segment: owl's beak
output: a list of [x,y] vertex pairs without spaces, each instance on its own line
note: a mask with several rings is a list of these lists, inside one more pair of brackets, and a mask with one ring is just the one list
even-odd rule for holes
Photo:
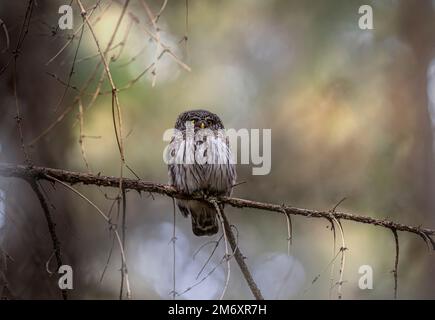
[[203,129],[205,128],[205,123],[203,122],[200,123],[200,128]]

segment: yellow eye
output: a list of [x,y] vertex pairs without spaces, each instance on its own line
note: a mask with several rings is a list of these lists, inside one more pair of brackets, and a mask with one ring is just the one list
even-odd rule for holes
[[194,124],[195,124],[195,120],[191,120],[191,123]]
[[207,120],[207,123],[210,127],[213,123],[213,121],[211,120]]

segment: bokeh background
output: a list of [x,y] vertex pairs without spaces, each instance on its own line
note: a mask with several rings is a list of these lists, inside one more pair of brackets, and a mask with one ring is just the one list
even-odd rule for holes
[[[434,171],[435,81],[435,2],[427,0],[331,1],[206,1],[168,1],[158,21],[161,39],[177,57],[192,69],[188,72],[166,53],[159,60],[153,77],[151,69],[128,89],[119,93],[124,121],[125,151],[127,162],[142,179],[167,183],[167,168],[162,159],[164,146],[163,131],[172,127],[178,114],[190,108],[205,108],[219,115],[227,128],[272,128],[272,163],[270,175],[252,176],[252,165],[238,165],[239,181],[244,183],[235,188],[234,195],[238,197],[324,210],[332,208],[346,196],[339,210],[415,225],[435,227]],[[78,107],[74,100],[78,92],[70,88],[62,98],[78,44],[77,35],[63,52],[46,65],[82,24],[77,4],[74,0],[74,30],[57,30],[58,9],[65,1],[39,1],[34,6],[28,32],[17,60],[17,95],[22,117],[24,141],[26,146],[70,107],[62,121],[27,150],[35,165],[87,172],[79,142]],[[230,221],[237,226],[240,246],[266,298],[291,299],[337,299],[337,285],[330,290],[330,262],[334,255],[332,234],[327,220],[293,217],[293,243],[288,257],[286,220],[282,215],[247,209],[226,208]],[[0,177],[0,235],[2,296],[9,298],[59,299],[56,276],[45,271],[52,247],[42,211],[36,198],[25,182]],[[52,209],[65,260],[74,269],[74,287],[69,296],[78,299],[116,299],[119,294],[121,256],[108,226],[91,206],[63,187],[45,183],[44,188]],[[127,197],[127,261],[133,297],[137,299],[171,299],[173,258],[172,253],[173,211],[171,198],[128,192]],[[382,228],[343,221],[347,249],[343,291],[344,299],[393,299],[395,245],[392,233]],[[222,243],[201,277],[195,279],[214,246],[209,244],[195,254],[199,248],[211,239],[193,237],[189,220],[176,215],[176,290],[180,299],[209,299],[219,297],[224,285],[225,264],[218,265],[224,252]],[[116,85],[123,88],[155,60],[156,44],[145,29],[155,32],[140,1],[132,1],[113,45],[125,42],[112,50],[117,59],[110,63]],[[101,73],[102,68],[84,96],[83,143],[91,172],[119,176],[120,159],[113,129],[110,95],[101,95],[88,107]],[[435,299],[435,257],[419,237],[399,232],[400,248],[398,296],[403,299]],[[17,128],[12,62],[0,75],[0,162],[25,163]],[[1,1],[0,17],[8,28],[11,47],[0,54],[0,66],[7,65],[17,41],[28,2]],[[89,29],[85,28],[70,84],[80,88],[100,60]],[[123,1],[103,1],[90,18],[102,48],[107,45],[122,9]],[[117,191],[87,186],[75,186],[103,210],[108,213]],[[234,260],[226,299],[251,298],[251,294]],[[358,8],[366,3],[373,7],[374,30],[360,30]],[[370,265],[373,269],[373,290],[361,290],[358,286],[360,265]],[[147,4],[155,15],[161,8],[163,1],[151,1]],[[214,272],[197,286],[187,291],[214,267]],[[1,50],[7,46],[3,30],[0,34]],[[334,280],[338,280],[339,258],[335,264]],[[92,8],[96,1],[83,1],[86,8]],[[111,88],[104,77],[103,92]],[[111,215],[116,220],[116,203]],[[55,270],[52,260],[47,268]]]

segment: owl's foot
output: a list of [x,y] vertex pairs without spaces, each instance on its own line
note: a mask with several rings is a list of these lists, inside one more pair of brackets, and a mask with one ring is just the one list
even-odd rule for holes
[[195,198],[199,198],[206,199],[208,197],[206,193],[205,194],[204,190],[197,190],[199,191],[194,191],[192,194],[193,197]]
[[206,199],[217,196],[217,195],[209,190],[199,190],[192,193],[193,196],[199,198]]

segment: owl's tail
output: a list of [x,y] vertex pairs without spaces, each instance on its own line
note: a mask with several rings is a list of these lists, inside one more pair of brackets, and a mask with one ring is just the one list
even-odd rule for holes
[[196,236],[209,236],[213,235],[217,233],[219,229],[217,213],[214,207],[209,204],[201,203],[195,206],[195,209],[191,211],[192,228],[193,232]]
[[215,234],[218,232],[219,228],[217,213],[215,209],[211,204],[198,201],[194,200],[177,200],[178,206],[184,217],[191,216],[192,226],[193,233],[197,236],[210,236]]

